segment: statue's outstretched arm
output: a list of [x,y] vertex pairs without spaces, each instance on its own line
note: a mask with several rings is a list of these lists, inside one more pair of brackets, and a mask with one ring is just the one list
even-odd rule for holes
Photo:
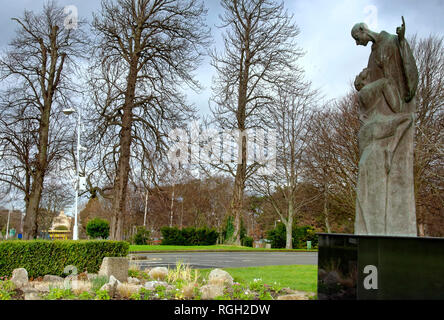
[[402,23],[401,27],[397,27],[396,32],[400,41],[404,40],[405,38],[405,21],[403,15],[402,17]]

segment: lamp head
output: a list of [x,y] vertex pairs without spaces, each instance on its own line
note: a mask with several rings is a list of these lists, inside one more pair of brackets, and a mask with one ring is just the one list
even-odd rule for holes
[[68,108],[70,109],[64,109],[63,112],[65,115],[70,115],[75,112],[76,112],[76,110],[72,108]]

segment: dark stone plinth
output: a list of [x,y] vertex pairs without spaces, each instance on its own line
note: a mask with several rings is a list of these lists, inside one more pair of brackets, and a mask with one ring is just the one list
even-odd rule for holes
[[318,300],[354,300],[433,299],[444,299],[444,238],[405,237],[383,236],[366,236],[343,234],[318,234],[319,238],[318,269]]

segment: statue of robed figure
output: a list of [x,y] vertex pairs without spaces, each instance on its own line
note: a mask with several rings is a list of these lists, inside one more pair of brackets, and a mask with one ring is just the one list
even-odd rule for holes
[[355,235],[378,235],[417,236],[413,170],[413,143],[415,126],[416,92],[418,84],[418,72],[415,60],[405,36],[405,22],[402,16],[402,26],[397,28],[395,36],[384,31],[377,33],[369,30],[366,24],[360,22],[354,26],[351,33],[357,44],[366,46],[369,41],[373,42],[367,67],[356,77],[355,86],[358,91],[360,120],[362,124],[359,134],[360,159],[357,185]]

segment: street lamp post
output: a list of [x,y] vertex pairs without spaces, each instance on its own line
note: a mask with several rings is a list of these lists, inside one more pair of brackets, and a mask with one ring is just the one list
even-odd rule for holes
[[9,232],[9,228],[10,220],[11,209],[9,209],[8,214],[7,224],[6,235],[6,239],[8,239]]
[[80,175],[80,167],[79,162],[80,158],[80,151],[81,145],[80,147],[81,123],[81,113],[76,110],[72,108],[68,109],[63,110],[64,114],[69,115],[73,113],[77,112],[78,116],[77,133],[77,137],[76,160],[76,171],[75,194],[75,207],[74,209],[75,213],[74,220],[75,218],[73,229],[73,240],[78,240],[78,196]]

